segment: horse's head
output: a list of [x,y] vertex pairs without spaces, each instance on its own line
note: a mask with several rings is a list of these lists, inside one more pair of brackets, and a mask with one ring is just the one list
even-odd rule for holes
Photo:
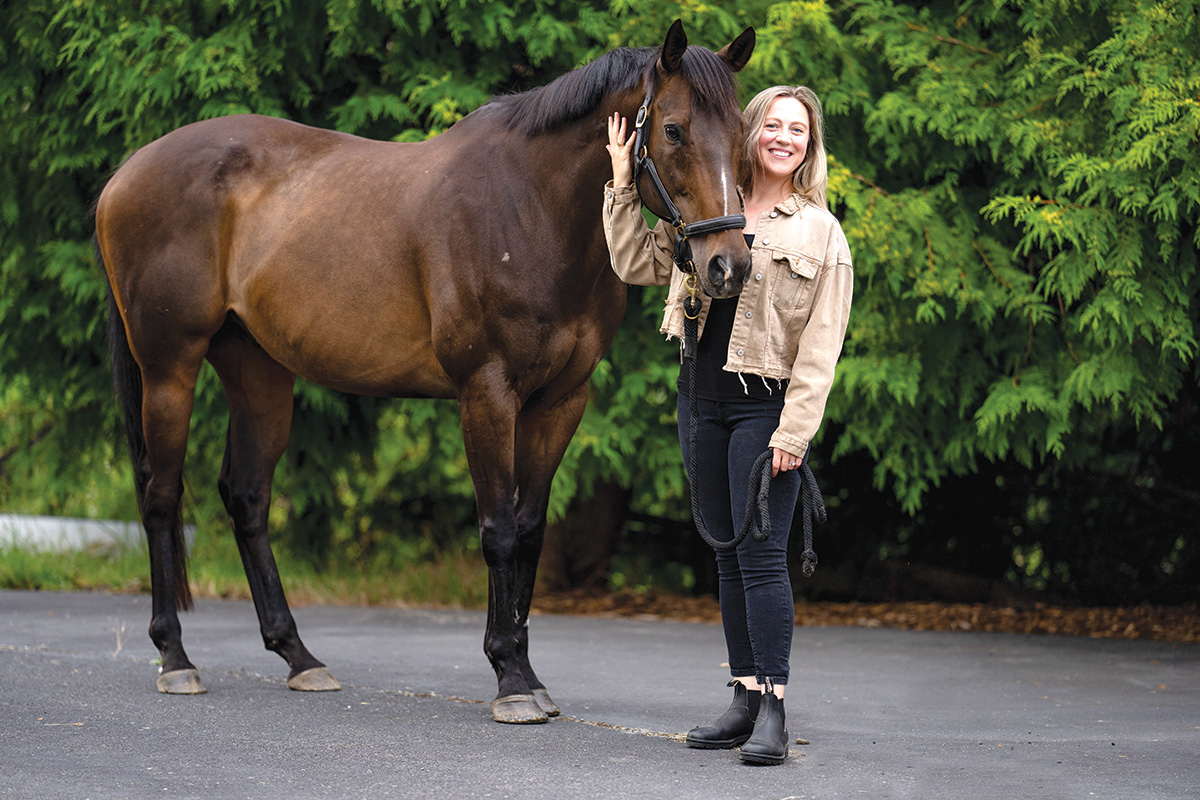
[[741,203],[736,184],[743,139],[743,119],[738,106],[736,72],[746,64],[755,45],[755,33],[750,27],[717,54],[699,47],[689,48],[681,22],[675,21],[647,78],[647,102],[639,116],[635,169],[637,188],[647,208],[666,222],[677,220],[677,239],[684,233],[703,292],[718,299],[739,294],[750,270],[750,254],[742,235]]

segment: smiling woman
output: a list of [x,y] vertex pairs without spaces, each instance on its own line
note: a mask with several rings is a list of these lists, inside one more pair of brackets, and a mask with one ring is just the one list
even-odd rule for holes
[[[750,173],[743,176],[746,212],[742,233],[751,250],[750,269],[741,292],[714,292],[711,272],[699,284],[711,297],[697,307],[696,284],[676,269],[678,242],[668,226],[646,227],[629,159],[641,157],[641,149],[628,140],[625,119],[612,114],[608,127],[613,180],[605,190],[604,221],[614,271],[627,283],[670,284],[662,332],[687,340],[680,377],[678,414],[681,445],[693,490],[693,514],[698,528],[716,550],[722,616],[734,693],[733,703],[714,725],[692,729],[687,744],[706,749],[742,747],[740,759],[753,764],[779,764],[787,758],[788,742],[782,699],[788,678],[794,607],[787,565],[787,540],[807,463],[808,446],[820,423],[848,320],[852,288],[850,256],[844,234],[825,204],[826,169],[819,100],[805,87],[775,87],[759,94],[746,108],[744,154]],[[734,537],[747,502],[749,478],[769,456],[772,479],[761,535]],[[802,557],[815,565],[815,555],[807,549]],[[666,138],[682,137],[667,125]]]

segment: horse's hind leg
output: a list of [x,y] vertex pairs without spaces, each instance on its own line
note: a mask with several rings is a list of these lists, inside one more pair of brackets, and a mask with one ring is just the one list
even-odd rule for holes
[[530,406],[523,410],[518,420],[516,435],[516,460],[519,485],[517,515],[518,542],[516,572],[517,627],[515,635],[517,660],[538,704],[549,717],[560,713],[544,685],[537,677],[530,663],[528,653],[528,620],[536,579],[536,572],[544,539],[550,490],[554,475],[586,408],[587,388],[585,383],[556,403]]
[[158,691],[173,694],[197,694],[205,691],[197,671],[184,650],[178,613],[191,607],[191,595],[187,585],[186,556],[180,513],[182,493],[182,477],[196,377],[201,363],[204,343],[194,341],[178,347],[177,357],[165,364],[157,363],[142,371],[142,420],[145,452],[143,464],[135,464],[135,470],[145,470],[145,483],[141,500],[143,524],[146,531],[151,568],[152,603],[151,638],[161,654],[161,673],[157,681]]
[[292,414],[294,375],[282,367],[230,323],[214,340],[207,356],[221,378],[231,412],[225,453],[219,481],[220,494],[231,519],[237,544],[255,605],[265,646],[283,657],[290,666],[288,688],[307,691],[329,691],[341,688],[322,663],[313,657],[301,641],[282,586],[268,536],[267,526],[273,471],[287,444]]

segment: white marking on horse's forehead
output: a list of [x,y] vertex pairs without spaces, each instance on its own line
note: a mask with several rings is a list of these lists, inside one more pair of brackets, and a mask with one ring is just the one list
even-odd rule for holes
[[723,165],[721,171],[721,185],[723,197],[724,207],[723,215],[730,215],[729,205],[730,193],[729,194],[728,177],[726,169]]

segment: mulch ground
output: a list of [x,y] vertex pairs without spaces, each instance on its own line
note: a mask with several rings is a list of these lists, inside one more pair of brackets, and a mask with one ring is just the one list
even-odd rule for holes
[[[1195,607],[1138,606],[1115,608],[1049,606],[1038,604],[1027,607],[1004,607],[981,604],[920,602],[868,603],[813,602],[796,604],[796,624],[801,627],[842,626],[920,630],[994,632],[1077,636],[1095,638],[1138,639],[1191,643],[1200,642],[1200,610]],[[642,617],[688,621],[718,622],[721,614],[715,597],[681,597],[651,593],[605,593],[581,591],[565,593],[537,593],[533,603],[533,612],[595,616]]]

